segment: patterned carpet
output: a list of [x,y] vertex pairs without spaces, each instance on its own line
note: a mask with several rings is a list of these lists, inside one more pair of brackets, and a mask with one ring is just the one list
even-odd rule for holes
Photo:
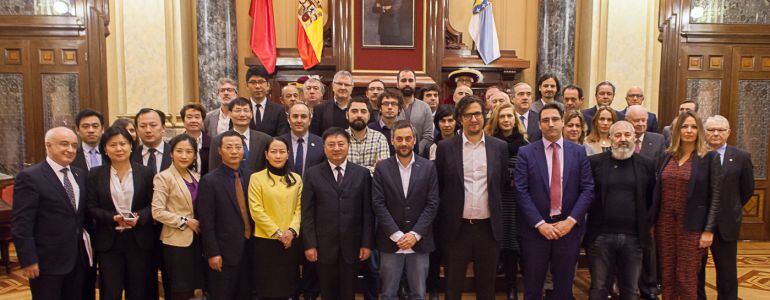
[[[761,299],[770,299],[770,242],[741,242],[738,248],[738,264],[739,298],[748,300]],[[0,300],[18,300],[31,299],[28,282],[21,274],[13,245],[10,246],[12,272],[8,275],[0,265]],[[587,269],[579,269],[573,287],[574,294],[577,299],[587,299],[590,282],[590,277]],[[716,299],[716,283],[713,262],[710,257],[707,267],[707,293],[709,299]],[[463,299],[474,299],[470,294]],[[496,298],[505,299],[502,294]],[[524,295],[520,295],[521,300]]]

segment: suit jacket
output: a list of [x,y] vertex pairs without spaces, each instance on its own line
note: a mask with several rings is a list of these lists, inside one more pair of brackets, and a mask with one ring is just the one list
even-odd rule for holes
[[[265,100],[264,103],[262,118],[260,124],[255,124],[253,116],[252,118],[249,127],[254,130],[262,132],[272,137],[281,135],[289,132],[289,126],[286,113],[284,107],[269,100]],[[253,114],[257,114],[255,110]]]
[[204,126],[204,130],[207,135],[211,138],[215,138],[215,137],[222,132],[217,132],[218,122],[221,111],[221,108],[217,107],[216,109],[207,113],[205,117]]
[[663,135],[653,132],[648,131],[644,135],[641,147],[640,154],[644,155],[652,159],[656,162],[664,153],[666,148],[665,139]]
[[[540,235],[533,226],[549,217],[550,211],[550,183],[543,141],[529,144],[520,148],[514,173],[514,181],[520,196],[518,207],[520,214],[520,235],[533,234]],[[573,218],[578,222],[573,230],[585,231],[584,223],[586,214],[594,197],[594,184],[589,161],[584,147],[570,142],[565,139],[563,145],[562,202],[562,214]]]
[[[652,191],[655,186],[656,161],[651,158],[638,154],[634,154],[630,159],[633,165],[633,169],[636,183],[634,207],[636,221],[637,235],[643,248],[650,244],[652,240],[651,232],[652,222],[652,214],[650,210],[653,206],[653,195]],[[612,193],[612,188],[609,184],[610,169],[612,168],[613,162],[610,152],[605,152],[596,155],[590,156],[589,159],[594,180],[594,200],[592,201],[589,209],[587,225],[586,240],[590,242],[594,240],[601,232],[605,210],[605,206],[608,193]]]
[[533,142],[542,139],[542,135],[541,131],[539,127],[539,121],[540,117],[539,113],[532,110],[530,110],[529,114],[529,118],[527,118],[527,133],[529,142]]
[[[691,157],[692,163],[691,176],[688,189],[684,221],[684,226],[686,230],[699,232],[706,231],[713,232],[714,228],[717,224],[717,217],[719,213],[721,197],[722,171],[718,154],[712,151],[707,153],[704,157],[700,157],[694,152]],[[653,213],[657,217],[662,199],[662,181],[665,180],[662,176],[663,170],[670,160],[674,159],[670,153],[665,153],[661,158],[658,165],[656,178],[658,179],[654,192],[654,203]]]
[[[436,168],[439,175],[438,179],[440,195],[440,204],[437,218],[443,241],[452,241],[459,237],[465,200],[463,164],[463,139],[462,134],[439,142],[436,153]],[[495,240],[502,241],[503,237],[502,211],[503,191],[511,188],[510,173],[507,167],[509,156],[507,143],[492,136],[484,136],[487,162],[488,206],[493,236]]]
[[664,136],[664,139],[666,147],[670,146],[671,144],[671,127],[672,126],[668,125],[664,127],[662,131],[662,135]]
[[71,164],[71,165],[87,172],[85,173],[87,174],[89,170],[86,160],[84,151],[82,147],[82,145],[78,145],[76,155],[74,160]]
[[12,209],[11,232],[21,267],[27,267],[34,264],[39,264],[40,275],[63,275],[69,273],[76,265],[77,260],[85,254],[83,231],[88,230],[86,200],[88,190],[85,171],[75,167],[71,168],[72,173],[78,186],[80,191],[77,211],[72,207],[62,183],[47,162],[43,161],[23,170],[16,175],[14,185],[14,200]]
[[[658,124],[657,117],[654,113],[648,112],[647,111],[648,116],[647,123],[647,132],[657,132],[658,130]],[[619,113],[621,113],[625,116],[627,113],[627,109],[629,108],[625,108]]]
[[[542,101],[543,100],[537,99],[532,103],[531,110],[537,112],[539,115],[539,113],[542,109],[544,105]],[[565,107],[563,103],[559,101],[554,101],[561,109],[563,112],[565,109]]]
[[[107,251],[112,248],[117,235],[115,228],[117,224],[113,221],[113,217],[117,214],[111,194],[110,188],[111,164],[107,163],[99,167],[93,168],[88,177],[89,189],[87,206],[90,214],[95,219],[95,235],[92,240],[96,251]],[[132,234],[138,245],[145,250],[150,250],[154,245],[155,239],[150,205],[153,193],[153,175],[150,169],[139,164],[131,163],[134,192],[131,211],[139,214],[137,226],[127,231]]]
[[[266,150],[271,137],[268,135],[259,131],[254,130],[250,130],[249,136],[248,155],[245,159],[244,167],[255,172],[261,171],[262,169],[266,168],[265,153]],[[218,135],[211,143],[209,154],[208,165],[209,171],[217,168],[222,164],[222,160],[218,150],[221,141]]]
[[[309,132],[308,137],[308,141],[305,141],[304,145],[305,157],[304,161],[304,165],[302,169],[305,174],[308,168],[316,165],[326,160],[325,154],[323,148],[323,139],[320,137]],[[292,162],[292,166],[295,160],[292,143],[291,132],[280,136],[289,142],[289,160]],[[303,174],[300,174],[301,177]]]
[[[194,213],[193,200],[185,182],[182,176],[177,169],[174,167],[165,170],[155,176],[153,181],[154,191],[152,198],[151,209],[153,219],[163,224],[160,236],[160,239],[164,244],[179,247],[186,247],[193,243],[194,232],[188,228],[180,229],[183,223],[181,217],[197,218]],[[199,175],[195,172],[190,172],[194,181],[199,182]]]
[[201,160],[201,164],[198,168],[198,172],[201,176],[206,174],[209,169],[209,163],[211,147],[211,142],[212,138],[204,132],[202,134],[202,145],[200,146],[199,153]]
[[[171,148],[169,144],[164,141],[164,151],[162,155],[161,168],[158,172],[158,173],[168,168],[171,164]],[[146,166],[143,161],[142,153],[144,145],[141,144],[136,147],[131,154],[131,161],[143,166]]]
[[[589,133],[592,128],[592,123],[593,119],[597,112],[597,107],[595,104],[595,106],[588,109],[583,110],[582,112],[584,116],[588,130]],[[619,111],[612,109],[616,112],[617,120],[625,120],[625,116],[624,112]],[[648,121],[649,123],[649,118]]]
[[[310,132],[319,136],[323,135],[324,131],[331,127],[348,128],[347,120],[344,116],[344,110],[339,108],[335,100],[331,99],[322,102],[313,109],[313,116],[310,128]],[[336,114],[339,117],[335,117]]]
[[724,157],[722,164],[723,178],[721,193],[721,206],[717,218],[717,222],[718,230],[724,240],[729,241],[734,241],[738,239],[742,217],[742,208],[754,193],[754,181],[752,160],[749,153],[732,146],[727,145]]
[[368,169],[348,161],[341,185],[337,184],[329,163],[326,161],[308,169],[303,177],[302,210],[301,228],[304,248],[309,249],[316,248],[318,252],[318,261],[325,264],[336,263],[339,259],[348,264],[352,264],[358,261],[359,249],[364,248],[373,249],[373,213],[371,207],[371,176]]
[[[221,256],[225,265],[236,265],[240,262],[243,255],[253,255],[249,253],[243,254],[244,244],[250,241],[244,237],[245,227],[235,193],[233,174],[234,170],[225,165],[222,165],[201,177],[195,209],[199,218],[204,257],[208,258]],[[239,169],[246,207],[247,220],[252,228],[255,227],[248,208],[248,190],[249,180],[253,171],[241,166]]]
[[372,191],[372,206],[378,223],[376,237],[377,249],[387,253],[396,253],[399,249],[390,238],[391,235],[399,231],[406,233],[413,231],[422,237],[411,249],[418,253],[428,253],[435,249],[432,225],[434,219],[438,211],[439,201],[438,178],[433,162],[420,156],[415,155],[408,184],[408,193],[404,196],[399,164],[397,157],[393,156],[377,164],[374,173]]

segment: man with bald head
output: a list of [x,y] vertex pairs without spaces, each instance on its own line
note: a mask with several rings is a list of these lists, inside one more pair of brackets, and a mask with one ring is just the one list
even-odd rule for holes
[[635,135],[634,148],[636,152],[654,159],[656,159],[665,152],[666,144],[665,139],[663,135],[653,132],[648,132],[649,118],[650,113],[642,105],[630,105],[625,111],[625,120],[631,123],[634,127]]
[[[644,97],[643,91],[640,87],[636,86],[632,86],[627,92],[625,97],[627,104],[627,108],[623,109],[620,113],[626,114],[629,107],[633,105],[643,105]],[[657,117],[654,113],[648,112],[647,122],[647,126],[646,131],[651,132],[657,132],[658,128],[658,124]]]
[[23,275],[29,279],[32,299],[83,299],[89,294],[93,298],[94,286],[84,287],[84,281],[87,270],[92,264],[90,237],[85,227],[90,223],[86,218],[85,202],[87,191],[85,170],[71,166],[77,151],[78,143],[77,136],[71,129],[64,127],[56,127],[49,130],[45,136],[46,157],[44,161],[22,170],[15,178],[11,226],[11,233],[13,238]]
[[532,102],[532,88],[526,83],[520,82],[513,86],[513,98],[512,102],[514,106],[516,118],[520,119],[527,132],[529,142],[540,140],[542,136],[539,126],[539,113],[531,110]]

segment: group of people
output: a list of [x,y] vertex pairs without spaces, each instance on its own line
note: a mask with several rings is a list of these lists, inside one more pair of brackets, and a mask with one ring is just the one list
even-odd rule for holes
[[[754,191],[750,154],[725,144],[730,134],[729,123],[723,116],[710,116],[702,123],[695,101],[683,101],[678,117],[658,135],[656,117],[641,105],[645,97],[638,86],[626,92],[627,108],[619,112],[611,108],[616,88],[608,81],[596,87],[597,106],[582,111],[583,89],[572,84],[562,89],[555,75],[538,78],[535,94],[527,83],[489,86],[480,98],[471,89],[481,75],[477,72],[455,73],[455,94],[442,100],[438,86],[423,87],[418,99],[416,73],[407,69],[397,72],[395,90],[376,79],[367,84],[364,97],[353,97],[353,75],[339,70],[331,81],[332,99],[324,100],[325,86],[317,76],[281,88],[281,101],[269,101],[272,77],[260,68],[251,68],[245,78],[249,91],[240,98],[235,80],[218,80],[220,107],[208,113],[200,104],[187,104],[180,110],[185,132],[166,140],[165,112],[143,107],[132,120],[118,119],[108,128],[101,113],[85,108],[75,118],[75,128],[55,127],[45,133],[46,160],[21,171],[15,178],[12,233],[20,263],[35,299],[94,299],[96,277],[101,299],[155,299],[159,298],[158,272],[165,299],[190,299],[199,288],[211,299],[314,299],[353,299],[357,276],[362,276],[365,299],[433,298],[461,299],[468,265],[472,261],[476,298],[495,299],[495,279],[503,273],[508,300],[517,298],[517,276],[522,273],[525,299],[570,299],[580,248],[586,248],[591,276],[590,299],[605,299],[612,293],[623,299],[656,299],[660,285],[664,299],[695,299],[702,295],[706,249],[710,247],[716,263],[719,299],[737,298],[736,251],[742,206]],[[439,284],[442,266],[446,284]]]

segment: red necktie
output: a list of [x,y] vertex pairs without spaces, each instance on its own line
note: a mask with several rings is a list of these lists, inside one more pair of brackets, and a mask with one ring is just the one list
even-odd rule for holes
[[559,145],[554,142],[549,146],[552,150],[552,174],[550,180],[550,213],[552,216],[561,214],[562,203],[561,176],[560,172],[559,149]]
[[641,149],[641,140],[637,138],[635,142],[635,147],[634,152],[636,153],[640,153]]

